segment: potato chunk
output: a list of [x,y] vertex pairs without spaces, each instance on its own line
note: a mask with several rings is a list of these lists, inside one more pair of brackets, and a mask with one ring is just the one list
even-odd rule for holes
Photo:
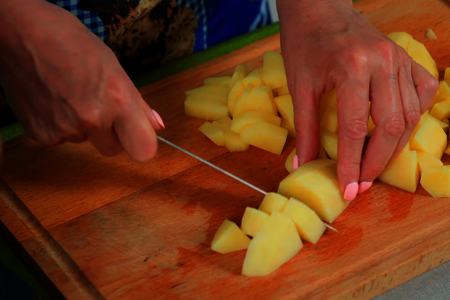
[[260,231],[264,223],[269,216],[270,215],[264,212],[253,208],[247,207],[244,214],[241,224],[241,227],[244,233],[248,235],[253,237],[254,236]]
[[212,250],[223,254],[240,250],[247,249],[250,243],[250,240],[240,228],[234,223],[226,219],[216,233],[213,239],[211,248]]
[[279,155],[280,155],[284,147],[287,137],[288,131],[285,129],[269,123],[265,122],[258,122],[244,128],[241,132],[241,139],[245,142],[251,145]]

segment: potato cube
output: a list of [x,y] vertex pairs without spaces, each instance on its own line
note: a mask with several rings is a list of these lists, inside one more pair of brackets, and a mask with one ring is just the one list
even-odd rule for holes
[[218,126],[209,122],[204,122],[199,129],[202,133],[203,133],[212,141],[218,146],[224,146],[225,144],[225,138],[223,130]]
[[239,133],[246,127],[257,122],[265,122],[273,124],[279,126],[282,120],[277,116],[263,111],[249,111],[236,117],[232,120],[231,129],[233,131]]
[[216,120],[230,116],[227,106],[219,102],[211,102],[200,100],[196,98],[188,98],[184,101],[185,111],[185,115],[205,120],[209,120],[212,121]]
[[438,121],[428,115],[425,120],[415,134],[410,143],[411,149],[412,150],[429,153],[439,159],[441,158],[446,148],[447,144],[447,137],[441,126]]
[[282,265],[296,255],[303,246],[300,238],[293,222],[286,216],[279,212],[273,212],[264,223],[260,231],[255,236],[249,245],[243,266],[242,274],[248,276],[264,276],[276,270]]
[[234,223],[226,219],[221,226],[215,234],[213,239],[211,248],[212,250],[223,254],[236,251],[247,249],[250,243],[250,240],[240,228]]
[[270,87],[266,86],[258,86],[254,88],[248,85],[245,91],[237,101],[233,111],[233,117],[236,117],[246,112],[251,111],[263,111],[277,116],[277,110],[275,105]]
[[321,142],[322,146],[330,157],[333,160],[337,161],[338,157],[338,135],[331,132],[327,130],[322,129],[321,132]]
[[439,120],[448,119],[450,116],[450,98],[445,98],[447,99],[443,101],[435,104],[432,108],[430,112],[430,115]]
[[414,193],[416,191],[419,179],[419,171],[418,160],[416,151],[411,151],[405,148],[401,154],[396,158],[390,161],[387,165],[384,170],[378,178],[381,181],[404,190]]
[[225,117],[225,118],[220,119],[212,122],[212,124],[216,125],[220,128],[225,132],[230,130],[231,129],[231,125],[232,121],[229,117]]
[[433,168],[437,168],[443,166],[443,165],[442,161],[435,157],[430,154],[426,153],[417,153],[417,157],[419,166],[420,173],[421,173],[426,169]]
[[294,113],[292,99],[290,95],[284,95],[274,98],[274,99],[278,112],[279,112],[284,120],[288,121],[291,126],[293,127],[295,123],[294,122]]
[[294,126],[289,123],[290,122],[284,119],[281,119],[280,127],[288,130],[288,137],[295,138],[296,138],[296,132]]
[[294,223],[302,240],[305,240],[314,244],[316,244],[327,228],[319,217],[313,210],[303,203],[293,198],[291,198],[288,202],[285,207],[282,211],[282,213],[289,217]]
[[427,169],[423,171],[420,182],[423,188],[433,197],[450,197],[450,174],[448,166],[442,166],[440,167]]
[[263,56],[263,79],[266,85],[270,86],[273,89],[288,85],[287,82],[285,70],[283,58],[280,53],[272,51],[266,51]]
[[233,114],[235,106],[240,97],[242,96],[245,90],[245,88],[242,82],[243,77],[237,80],[230,90],[230,91],[228,95],[228,99],[227,103],[229,111]]
[[224,136],[225,134],[225,145],[229,152],[241,152],[246,151],[249,149],[250,145],[242,140],[239,134],[230,130],[226,130]]
[[241,132],[241,139],[245,142],[251,145],[279,155],[281,154],[285,144],[287,137],[288,131],[285,129],[275,125],[265,122],[258,122],[244,128]]
[[254,70],[243,79],[243,85],[246,87],[250,85],[254,87],[258,86],[265,85],[265,84],[262,78],[263,78],[263,68],[261,67]]
[[254,236],[260,231],[264,223],[269,216],[270,215],[264,212],[253,208],[247,207],[244,214],[241,224],[241,227],[244,233],[248,235],[253,237]]
[[260,210],[269,214],[270,214],[274,211],[282,211],[289,200],[285,197],[277,193],[267,193],[262,202],[259,208],[259,210]]
[[338,132],[338,118],[337,111],[336,109],[332,107],[328,107],[323,116],[320,124],[320,128],[325,129],[335,134],[339,133]]
[[230,91],[238,80],[243,80],[251,71],[251,69],[245,64],[239,64],[235,69],[233,74],[230,80],[229,87],[229,91]]

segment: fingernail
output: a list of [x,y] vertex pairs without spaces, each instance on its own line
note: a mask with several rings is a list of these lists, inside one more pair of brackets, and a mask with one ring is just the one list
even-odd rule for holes
[[297,169],[298,167],[298,163],[299,165],[298,160],[298,158],[297,153],[293,158],[293,165],[292,167],[293,171]]
[[162,119],[158,113],[154,110],[152,110],[153,115],[156,121],[164,128],[165,128],[165,126]]
[[366,191],[371,187],[373,183],[371,182],[361,182],[359,185],[359,189],[358,194],[364,193]]
[[347,185],[344,194],[344,199],[348,201],[351,201],[355,199],[358,192],[358,188],[359,186],[357,182],[352,182]]

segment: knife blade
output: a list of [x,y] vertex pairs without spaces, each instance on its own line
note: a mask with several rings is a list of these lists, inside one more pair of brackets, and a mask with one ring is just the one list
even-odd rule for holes
[[[158,139],[163,142],[185,153],[190,156],[211,167],[240,182],[265,195],[267,194],[267,192],[234,175],[213,164],[182,148],[163,138],[159,136],[157,136]],[[324,221],[325,226],[332,230],[333,230],[337,232],[339,231],[333,227],[325,222]]]

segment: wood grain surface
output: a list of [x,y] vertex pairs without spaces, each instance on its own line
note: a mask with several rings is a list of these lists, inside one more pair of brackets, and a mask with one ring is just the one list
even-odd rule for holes
[[[368,299],[400,284],[450,259],[450,199],[432,199],[421,187],[414,195],[376,181],[370,191],[358,197],[333,224],[340,232],[327,231],[317,245],[306,244],[300,253],[274,273],[264,278],[251,278],[240,275],[245,251],[222,255],[209,250],[212,237],[225,218],[239,223],[246,206],[257,207],[263,198],[262,194],[160,142],[160,152],[152,162],[144,165],[134,163],[124,154],[114,158],[102,158],[93,147],[86,143],[78,145],[68,144],[56,147],[40,146],[24,138],[5,143],[3,177],[35,215],[78,264],[87,276],[107,299],[250,299]],[[197,130],[203,121],[185,117],[183,109],[184,91],[201,85],[205,77],[230,74],[238,63],[248,62],[251,67],[260,66],[263,51],[279,49],[279,34],[140,89],[144,97],[163,118],[167,128],[161,136],[266,191],[276,191],[279,183],[287,174],[283,163],[296,142],[290,139],[280,157],[253,147],[246,153],[229,153],[222,147],[217,147]],[[438,0],[362,0],[354,5],[380,32],[406,31],[425,44],[437,62],[440,72],[450,65],[450,7]],[[9,228],[68,299],[81,299],[81,295],[37,242],[4,205],[0,202],[0,218]],[[438,35],[438,40],[428,41],[424,34],[429,27]],[[448,164],[450,160],[446,154],[443,161]]]

